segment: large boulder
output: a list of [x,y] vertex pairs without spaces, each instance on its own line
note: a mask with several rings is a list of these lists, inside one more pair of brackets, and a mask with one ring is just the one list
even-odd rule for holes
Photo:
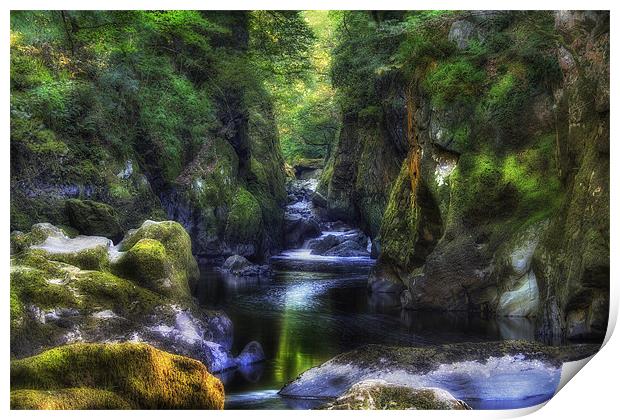
[[238,274],[247,268],[252,266],[252,263],[242,256],[238,255],[234,255],[227,258],[224,263],[222,267],[223,269],[232,273],[233,274]]
[[449,392],[438,388],[419,388],[389,383],[381,380],[365,380],[355,384],[343,395],[333,402],[321,407],[321,409],[336,410],[433,410],[465,410],[470,408],[466,403],[453,397]]
[[207,312],[199,308],[189,292],[190,283],[198,279],[197,265],[192,255],[189,236],[177,222],[146,222],[138,229],[127,234],[122,243],[115,247],[108,238],[83,236],[69,238],[59,229],[47,224],[35,225],[31,232],[13,235],[15,253],[11,260],[11,357],[30,356],[48,348],[78,342],[137,341],[149,343],[162,349],[201,360],[212,372],[236,366],[231,352],[232,328],[230,321],[224,314]]
[[122,344],[76,344],[55,348],[35,356],[11,362],[11,409],[224,409],[224,389],[220,380],[210,374],[204,365],[196,360],[164,352],[145,344],[126,343]]
[[[148,220],[143,223],[139,229],[128,232],[119,245],[120,251],[127,253],[120,257],[117,265],[120,272],[138,280],[143,280],[149,276],[150,281],[164,279],[161,286],[170,292],[189,296],[189,288],[195,284],[199,277],[199,272],[197,263],[192,253],[191,237],[179,223],[172,221],[155,222]],[[152,279],[160,275],[159,279]]]
[[[356,383],[367,380],[382,380],[395,385],[428,388],[440,388],[447,391],[456,398],[467,401],[479,401],[504,400],[527,404],[528,399],[537,398],[542,402],[552,397],[559,383],[563,362],[589,357],[600,348],[596,345],[579,345],[559,347],[546,346],[536,342],[518,341],[467,343],[421,347],[397,347],[378,345],[367,345],[339,355],[317,367],[311,368],[281,389],[279,393],[284,396],[300,398],[337,398],[343,395]],[[517,380],[520,386],[513,386]]]
[[[309,241],[308,246],[312,250],[311,254],[318,255],[347,256],[366,256],[370,254],[367,251],[368,237],[362,232],[358,230],[351,230],[336,234],[330,234]],[[345,242],[352,242],[343,247],[337,247]]]
[[225,274],[235,277],[258,277],[270,275],[270,269],[269,265],[263,265],[253,264],[244,257],[238,255],[234,255],[227,258],[222,266],[221,271]]
[[104,203],[89,200],[69,199],[65,203],[65,210],[71,225],[84,235],[89,235],[102,236],[113,239],[120,239],[121,233],[121,229],[118,216],[114,208]]
[[324,253],[341,243],[340,238],[331,234],[324,237],[313,239],[308,243],[308,247],[312,250],[311,253],[315,255],[324,255]]

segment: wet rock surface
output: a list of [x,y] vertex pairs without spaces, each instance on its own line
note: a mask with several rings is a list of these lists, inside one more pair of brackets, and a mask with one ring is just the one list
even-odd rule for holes
[[234,255],[227,258],[221,268],[223,273],[238,277],[264,277],[269,275],[271,271],[269,265],[260,265],[252,263],[242,256]]
[[305,240],[309,238],[319,236],[321,232],[318,216],[316,214],[314,205],[311,198],[316,187],[316,179],[298,180],[290,181],[287,187],[288,195],[288,203],[286,207],[284,218],[285,246],[289,248],[294,248],[302,245]]
[[263,351],[262,346],[256,341],[252,341],[245,346],[236,359],[238,366],[245,366],[256,363],[261,362],[265,360],[265,355]]
[[[526,341],[504,341],[506,342],[465,343],[424,347],[393,347],[378,345],[367,345],[350,352],[339,355],[319,366],[305,372],[281,389],[280,394],[285,396],[309,398],[335,398],[341,396],[353,385],[363,380],[382,380],[398,385],[414,387],[435,387],[443,389],[460,399],[491,399],[495,398],[516,399],[532,398],[544,394],[547,398],[554,394],[559,379],[562,363],[587,357],[595,353],[600,346],[594,345],[581,345],[554,347]],[[521,384],[521,389],[514,389],[514,382],[518,377]]]

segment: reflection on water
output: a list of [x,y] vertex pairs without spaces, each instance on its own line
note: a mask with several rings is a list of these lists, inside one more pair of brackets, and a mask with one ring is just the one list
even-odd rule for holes
[[[395,345],[422,345],[469,341],[487,341],[516,338],[534,339],[532,323],[524,319],[486,320],[474,315],[463,313],[438,314],[401,311],[394,296],[368,294],[366,288],[367,272],[373,260],[355,261],[334,258],[329,261],[330,266],[341,264],[333,273],[324,268],[317,272],[293,271],[301,268],[295,255],[280,260],[280,267],[287,267],[288,271],[279,271],[269,279],[242,279],[226,276],[204,267],[197,295],[202,305],[208,308],[225,310],[234,323],[234,353],[239,352],[246,343],[253,340],[261,342],[268,361],[221,375],[227,394],[227,408],[312,408],[322,401],[290,400],[277,396],[277,391],[285,384],[307,369],[320,364],[338,354],[368,343]],[[351,263],[355,269],[342,269],[342,265],[351,267]]]

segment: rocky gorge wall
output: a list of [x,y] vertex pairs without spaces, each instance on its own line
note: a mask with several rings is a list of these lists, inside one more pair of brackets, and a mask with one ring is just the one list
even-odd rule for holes
[[[202,52],[177,33],[169,34],[170,25],[153,34],[138,26],[146,38],[138,57],[110,53],[92,57],[92,33],[74,50],[68,52],[63,44],[44,43],[28,38],[28,26],[15,25],[11,40],[11,230],[28,231],[34,223],[47,222],[64,227],[73,234],[100,235],[119,241],[124,231],[137,227],[146,219],[179,221],[191,235],[194,254],[203,260],[239,254],[262,261],[282,245],[283,208],[286,201],[284,163],[278,142],[271,101],[248,62],[248,13],[226,13],[204,13],[193,17],[221,28],[215,33],[198,32],[207,44]],[[174,49],[161,47],[161,39],[174,39]],[[105,38],[104,47],[115,48],[117,40]],[[144,18],[136,18],[131,23],[139,26]],[[75,40],[84,35],[76,29]]]
[[[372,240],[380,261],[368,280],[371,291],[399,293],[404,307],[416,310],[468,311],[505,316],[524,316],[537,319],[539,336],[547,338],[603,339],[608,317],[609,275],[609,14],[604,12],[466,12],[427,20],[427,32],[412,40],[410,59],[391,71],[390,85],[380,84],[387,76],[375,79],[380,115],[378,122],[370,124],[354,112],[344,116],[342,132],[318,190],[332,216],[357,220]],[[432,41],[434,53],[424,52],[419,40]]]

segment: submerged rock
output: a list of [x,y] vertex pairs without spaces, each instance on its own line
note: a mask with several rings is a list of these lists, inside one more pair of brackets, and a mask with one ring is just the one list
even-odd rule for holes
[[246,345],[239,355],[236,359],[237,364],[240,366],[244,366],[259,362],[265,360],[265,355],[262,348],[261,344],[256,341],[252,341]]
[[[366,380],[383,380],[392,384],[413,387],[430,387],[444,389],[457,398],[466,400],[487,399],[521,400],[532,396],[553,396],[560,379],[561,367],[563,362],[585,358],[596,352],[600,346],[592,345],[580,345],[561,347],[552,347],[533,342],[519,341],[468,343],[423,347],[395,347],[379,345],[366,345],[350,352],[339,355],[319,366],[308,370],[280,390],[282,396],[309,398],[335,398],[341,396],[356,383]],[[514,381],[518,379],[520,386],[515,388]]]
[[437,388],[417,388],[389,383],[382,380],[365,380],[355,384],[343,395],[333,402],[319,408],[321,409],[334,410],[444,410],[462,410],[471,409],[467,404],[455,398],[447,391]]
[[145,344],[126,343],[122,344],[77,344],[55,348],[34,357],[11,361],[11,409],[224,409],[224,389],[220,380],[210,374],[202,363],[186,357],[170,354]]
[[265,276],[269,274],[270,270],[268,265],[259,265],[253,264],[244,257],[239,255],[234,255],[227,258],[222,267],[223,272],[238,277],[254,277]]

